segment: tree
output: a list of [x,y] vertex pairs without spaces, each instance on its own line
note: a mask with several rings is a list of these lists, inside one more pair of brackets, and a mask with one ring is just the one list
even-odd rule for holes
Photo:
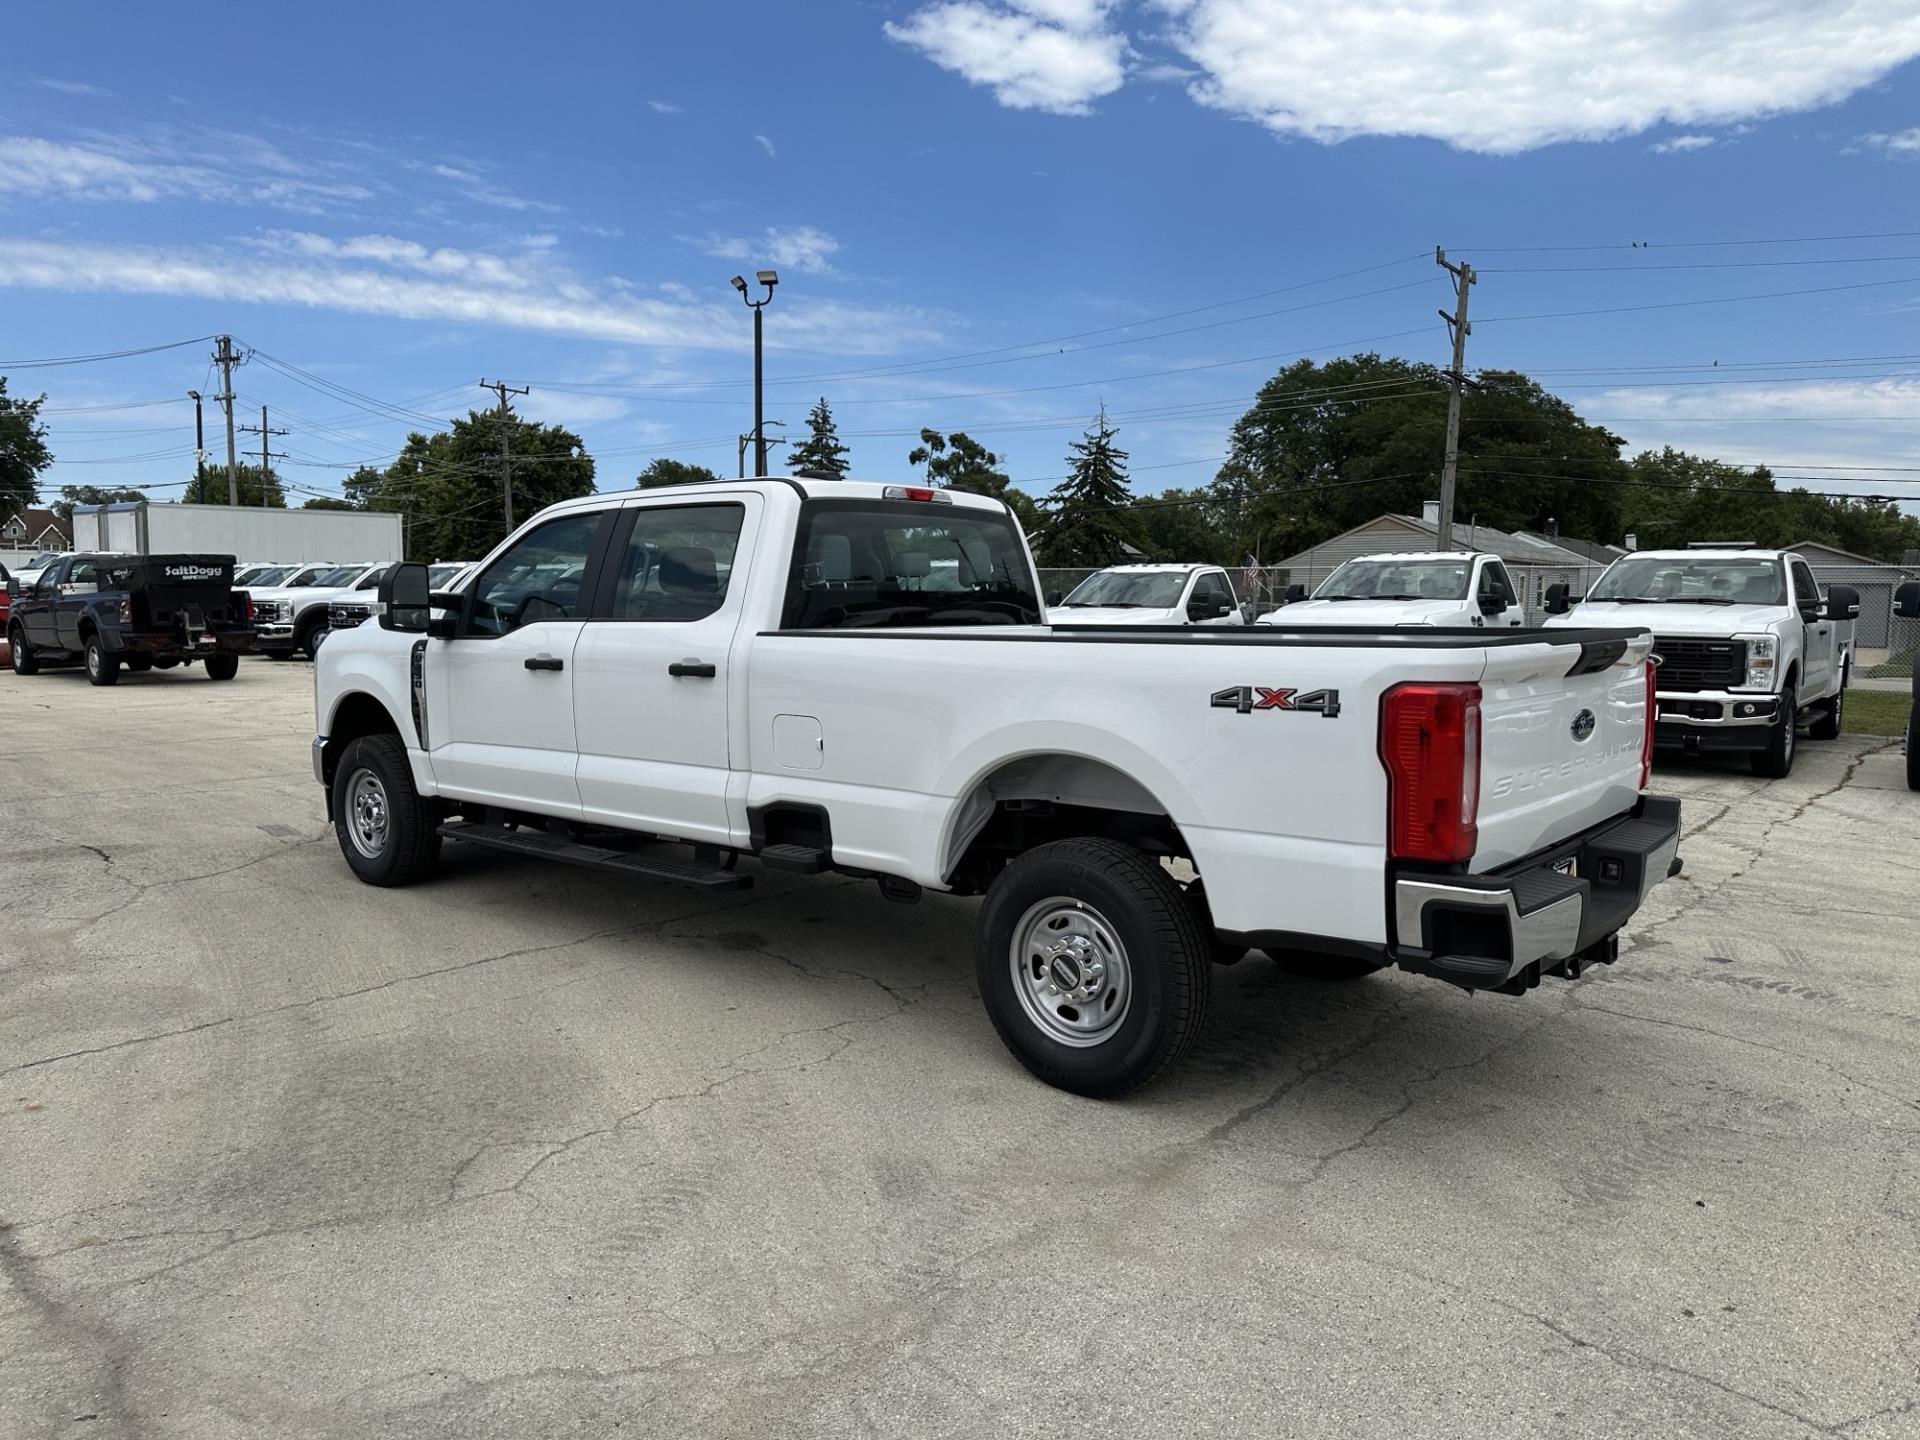
[[[1441,373],[1430,365],[1366,353],[1320,363],[1300,360],[1267,381],[1232,431],[1228,458],[1215,479],[1215,494],[1235,518],[1232,548],[1276,557],[1321,541],[1386,512],[1420,514],[1423,501],[1437,498],[1444,447],[1445,387]],[[1620,437],[1582,420],[1570,406],[1518,372],[1484,372],[1463,399],[1456,520],[1507,529],[1539,529],[1552,519],[1566,535],[1618,541],[1618,486],[1591,482],[1625,479]]]
[[308,510],[351,511],[362,510],[362,506],[346,498],[324,496],[316,496],[306,500],[301,508]]
[[1125,555],[1124,545],[1138,541],[1125,466],[1128,455],[1112,443],[1117,432],[1108,422],[1103,406],[1094,424],[1069,449],[1069,475],[1051,492],[1043,545],[1046,563],[1053,566],[1105,566],[1119,562]]
[[[383,472],[364,467],[349,476],[343,487],[347,498],[369,509],[407,514],[408,558],[433,560],[481,556],[505,535],[499,410],[472,411],[435,435],[410,434],[396,459]],[[561,427],[526,423],[508,413],[516,524],[551,503],[594,493],[595,465],[579,437]]]
[[920,433],[921,444],[909,452],[908,463],[923,466],[929,484],[936,487],[963,489],[995,498],[1004,498],[1012,480],[1000,469],[1001,459],[962,431],[947,435],[924,427]]
[[718,482],[723,477],[707,467],[662,456],[652,462],[636,477],[635,488],[655,488],[674,485]]
[[789,446],[787,460],[790,470],[797,471],[804,469],[820,472],[829,472],[836,478],[843,478],[849,473],[848,448],[841,442],[827,401],[823,396],[807,415],[808,437],[797,444]]
[[52,455],[45,443],[45,429],[39,419],[39,411],[46,398],[44,394],[31,400],[8,398],[6,377],[0,375],[0,522],[35,504],[39,497],[37,483],[39,475],[52,463]]
[[129,502],[146,498],[143,491],[127,487],[102,487],[91,485],[67,485],[60,488],[60,497],[52,503],[51,509],[64,521],[70,521],[74,507]]
[[1140,545],[1151,559],[1168,561],[1237,564],[1242,557],[1235,549],[1232,538],[1233,516],[1211,491],[1171,489],[1159,496],[1135,503],[1132,514]]
[[[202,461],[182,496],[183,503],[223,505],[229,501],[228,475],[224,464],[215,464]],[[258,466],[241,462],[237,468],[240,505],[258,508],[262,506],[262,471]],[[287,508],[279,477],[269,469],[265,474],[265,507],[270,508]]]

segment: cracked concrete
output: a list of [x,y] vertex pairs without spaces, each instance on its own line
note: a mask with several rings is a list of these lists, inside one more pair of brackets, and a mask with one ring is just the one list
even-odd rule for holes
[[1728,765],[1662,766],[1658,784],[1688,798],[1687,877],[1657,890],[1616,966],[1518,998],[1469,996],[1403,975],[1333,984],[1255,958],[1218,973],[1209,1030],[1183,1069],[1130,1102],[1100,1106],[1039,1087],[1002,1052],[973,995],[971,901],[889,905],[868,884],[758,874],[756,890],[722,900],[453,848],[441,879],[404,893],[357,886],[336,856],[307,767],[308,670],[249,662],[231,687],[158,672],[97,692],[74,677],[0,678],[10,910],[0,950],[0,1437],[385,1437],[583,1435],[1032,1435],[1911,1436],[1920,1400],[1920,1100],[1911,1042],[1920,1011],[1920,804],[1904,789],[1899,751],[1868,740],[1805,745],[1793,778],[1767,785]]

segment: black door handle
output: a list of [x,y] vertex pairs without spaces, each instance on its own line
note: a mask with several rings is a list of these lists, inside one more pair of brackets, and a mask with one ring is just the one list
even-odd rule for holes
[[525,658],[524,667],[531,671],[562,671],[564,667],[564,661],[558,658],[544,655]]
[[670,663],[667,671],[671,677],[715,678],[717,672],[715,664],[690,660]]

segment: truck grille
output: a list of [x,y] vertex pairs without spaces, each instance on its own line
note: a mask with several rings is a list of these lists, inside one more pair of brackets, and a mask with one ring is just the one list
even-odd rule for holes
[[1660,691],[1680,692],[1728,689],[1743,682],[1747,673],[1746,646],[1744,641],[1655,636],[1654,651],[1661,659],[1655,683]]
[[289,604],[283,601],[264,600],[255,602],[255,618],[260,621],[282,621],[288,618]]
[[350,605],[337,604],[330,606],[329,615],[330,629],[348,629],[355,628],[369,618],[373,612],[372,606],[364,604],[354,604]]

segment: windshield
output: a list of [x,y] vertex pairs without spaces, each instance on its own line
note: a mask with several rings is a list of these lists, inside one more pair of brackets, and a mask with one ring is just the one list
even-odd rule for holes
[[1406,560],[1355,559],[1341,564],[1311,596],[1318,600],[1353,600],[1376,599],[1401,600],[1461,600],[1467,595],[1472,562],[1464,558],[1457,560],[1410,561]]
[[1775,558],[1719,559],[1664,556],[1627,557],[1615,563],[1594,586],[1587,600],[1626,603],[1669,603],[1780,605],[1786,604],[1786,581],[1781,563]]
[[248,583],[263,587],[274,585],[284,580],[291,571],[291,567],[283,566],[270,566],[258,571],[249,577]]
[[378,567],[366,573],[353,588],[357,591],[373,589],[377,587],[388,571],[393,567],[389,565]]
[[446,563],[429,566],[429,582],[432,589],[442,589],[466,568],[465,563]]
[[1167,608],[1177,604],[1186,582],[1186,572],[1140,572],[1104,571],[1091,576],[1072,591],[1062,603],[1070,607]]
[[304,580],[294,582],[301,586],[311,586],[320,588],[344,586],[351,580],[361,573],[361,566],[343,566],[324,571]]

